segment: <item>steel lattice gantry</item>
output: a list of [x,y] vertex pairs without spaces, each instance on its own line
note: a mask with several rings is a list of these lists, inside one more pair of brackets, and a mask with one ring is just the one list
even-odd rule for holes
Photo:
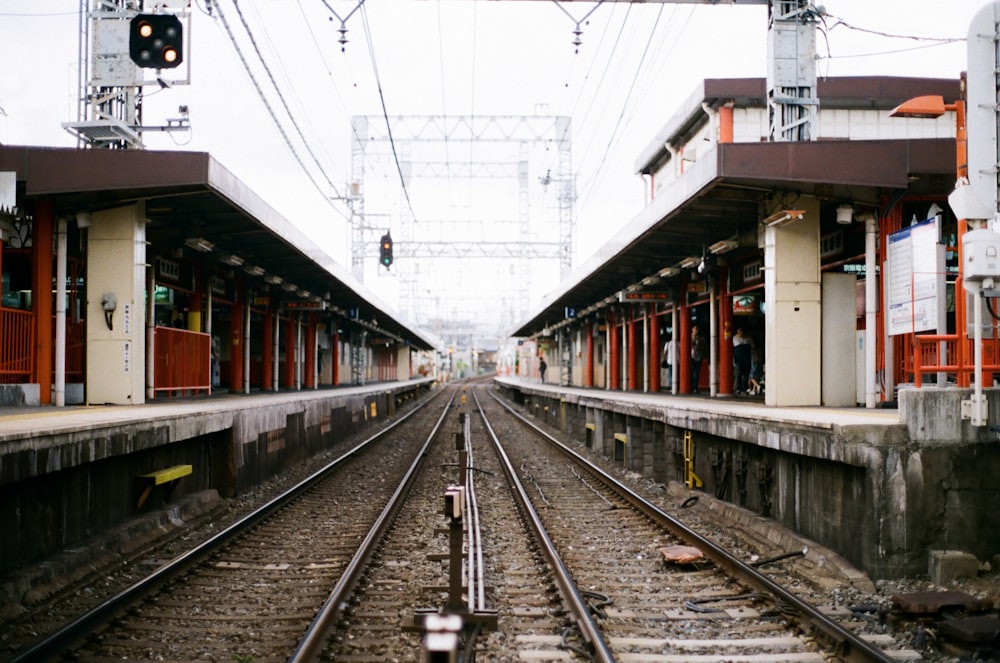
[[[478,241],[436,241],[427,237],[437,234],[432,229],[456,222],[421,218],[419,238],[414,232],[414,219],[403,218],[398,232],[394,230],[395,256],[421,260],[474,257],[517,261],[515,313],[522,316],[528,309],[532,261],[551,261],[559,266],[560,276],[567,275],[572,265],[573,213],[575,182],[572,172],[570,118],[563,116],[355,116],[352,120],[352,193],[351,209],[352,245],[352,270],[357,277],[363,278],[365,260],[372,255],[374,243],[381,231],[366,214],[364,201],[366,165],[379,143],[393,145],[404,185],[408,188],[413,180],[438,178],[514,180],[517,184],[517,218],[489,223],[495,227],[518,226],[507,238],[497,239],[486,234]],[[530,146],[544,143],[556,155],[555,166],[538,178],[543,187],[556,186],[558,231],[555,241],[530,240],[532,225],[540,220],[530,218],[529,191],[531,181]],[[411,148],[422,142],[456,145],[485,144],[517,146],[517,155],[513,157],[474,159],[422,159],[411,157]],[[415,307],[419,299],[415,279],[410,279],[407,304]],[[409,214],[408,200],[401,207]],[[481,223],[474,219],[466,219],[467,224]]]

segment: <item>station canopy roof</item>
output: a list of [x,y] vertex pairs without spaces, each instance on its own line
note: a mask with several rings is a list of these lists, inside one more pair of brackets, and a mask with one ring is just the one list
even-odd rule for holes
[[[16,172],[20,200],[47,199],[53,202],[55,215],[73,217],[78,212],[113,208],[141,200],[145,201],[146,235],[153,253],[189,247],[188,239],[203,239],[214,246],[210,252],[187,251],[216,262],[222,255],[235,255],[292,285],[330,302],[348,316],[356,309],[358,319],[376,339],[380,331],[424,351],[439,345],[431,335],[402,320],[290,221],[282,216],[208,154],[200,152],[138,150],[104,150],[0,145],[0,172]],[[263,288],[262,276],[244,275],[249,280],[257,279]]]
[[[631,220],[622,220],[622,227],[595,255],[572,273],[510,332],[515,338],[543,335],[566,321],[566,308],[579,312],[616,300],[617,294],[690,257],[703,257],[706,247],[722,240],[736,239],[741,247],[757,247],[757,231],[763,219],[774,209],[791,208],[798,195],[814,196],[834,206],[845,202],[879,211],[888,199],[895,202],[901,194],[944,196],[952,190],[955,180],[955,138],[909,138],[870,140],[826,138],[807,142],[753,142],[699,145],[697,159],[685,165],[684,173],[662,186],[653,201]],[[677,113],[662,128],[636,161],[636,172],[651,176],[673,157],[666,145],[682,146],[710,120],[706,111],[731,103],[737,107],[767,108],[765,79],[706,79]],[[958,80],[873,77],[822,79],[818,87],[821,108],[874,110],[887,116],[889,111],[908,98],[937,93],[951,101],[960,95]],[[676,274],[649,285],[648,291],[662,290],[681,277]]]

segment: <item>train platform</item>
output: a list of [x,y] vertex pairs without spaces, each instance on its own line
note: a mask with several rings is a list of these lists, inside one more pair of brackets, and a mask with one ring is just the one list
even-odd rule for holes
[[287,390],[275,392],[254,392],[249,395],[219,391],[209,396],[196,396],[185,398],[162,398],[139,405],[70,405],[59,407],[49,405],[0,407],[0,458],[5,452],[5,443],[28,439],[37,441],[53,435],[75,433],[156,420],[165,421],[186,418],[202,418],[229,417],[236,412],[281,404],[303,403],[332,397],[348,398],[382,392],[394,392],[415,385],[429,385],[435,381],[429,377],[399,382],[383,382],[309,390]]
[[[874,578],[895,578],[927,573],[931,551],[962,550],[990,562],[1000,548],[1000,534],[986,525],[1000,508],[1000,497],[990,488],[1000,469],[1000,449],[995,432],[986,427],[973,427],[961,417],[961,400],[969,396],[967,390],[941,388],[901,389],[898,409],[767,406],[756,398],[626,392],[562,386],[516,377],[496,377],[495,384],[505,397],[630,471],[660,482],[679,481],[769,518],[839,553]],[[992,412],[1000,406],[1000,390],[986,390]]]

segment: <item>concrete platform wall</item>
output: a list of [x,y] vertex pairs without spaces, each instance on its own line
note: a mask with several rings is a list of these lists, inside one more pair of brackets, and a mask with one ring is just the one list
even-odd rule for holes
[[[964,550],[985,561],[1000,552],[1000,491],[995,480],[1000,474],[1000,434],[986,428],[972,428],[960,418],[960,402],[969,392],[955,389],[905,390],[900,393],[900,417],[908,423],[895,426],[809,424],[777,414],[755,418],[721,415],[689,399],[683,407],[602,399],[601,392],[558,391],[498,384],[500,392],[509,400],[528,404],[528,412],[565,411],[564,426],[548,418],[544,421],[583,443],[590,438],[592,452],[613,460],[616,433],[627,435],[629,452],[621,467],[662,482],[683,481],[683,435],[691,430],[695,447],[694,473],[704,482],[702,489],[725,501],[750,509],[834,550],[875,579],[926,575],[931,550]],[[1000,390],[988,390],[992,418],[1000,418]]]

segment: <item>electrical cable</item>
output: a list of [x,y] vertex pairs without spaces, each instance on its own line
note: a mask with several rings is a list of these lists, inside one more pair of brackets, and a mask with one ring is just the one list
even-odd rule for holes
[[[629,106],[630,99],[635,89],[639,74],[648,53],[658,25],[663,13],[664,5],[661,4],[639,63],[628,91],[622,103],[620,112],[610,138],[603,154],[600,162],[592,177],[592,181],[596,181],[600,176],[617,135],[622,123],[626,110]],[[589,194],[587,199],[585,199],[584,204],[589,200]]]
[[417,219],[401,167],[392,131],[391,122],[388,114],[382,86],[378,70],[372,37],[368,20],[366,7],[361,4],[361,13],[372,66],[375,77],[379,97],[386,126],[388,139],[392,152],[403,193],[415,224]]
[[[351,113],[340,89],[336,84],[332,70],[324,55],[312,26],[313,22],[308,19],[302,6],[302,0],[297,0],[297,5],[308,33],[318,53],[332,88],[339,103],[344,112],[344,116],[350,118]],[[387,177],[388,173],[381,167],[382,163],[371,158],[371,155],[368,150],[363,150],[364,160],[372,170],[382,172]],[[357,143],[363,145],[368,139],[359,135],[354,122],[348,122],[353,136]],[[351,79],[356,78],[351,70]]]
[[[262,27],[257,29],[263,31],[263,39],[270,48],[270,57],[276,61],[291,97],[297,104],[299,116],[303,118],[303,126],[310,130],[310,135],[315,137],[307,142],[305,136],[300,132],[304,143],[318,151],[323,158],[323,163],[332,164],[339,163],[325,149],[324,141],[320,138],[321,134],[311,123],[310,114],[305,111],[306,107],[293,82],[293,78],[290,74],[281,55],[281,49],[277,48],[271,38],[271,34],[268,29],[268,21],[259,13],[259,5],[249,2],[249,6],[254,13],[257,23]],[[258,56],[265,68],[267,66],[262,55]],[[319,159],[314,158],[318,165]],[[278,84],[274,83],[276,90]],[[340,197],[339,191],[336,197]]]
[[[441,0],[437,0],[437,20],[439,47],[439,64],[441,84],[442,115],[446,118],[448,117],[447,106],[447,99],[445,77],[444,48],[444,34],[442,24]],[[448,208],[451,209],[453,205],[451,167],[449,136],[446,130],[443,135],[444,139],[445,165],[446,180],[448,191]]]
[[338,198],[342,197],[339,190],[330,178],[316,156],[293,114],[270,68],[265,60],[255,37],[241,9],[237,0],[233,0],[233,5],[247,34],[254,51],[279,99],[293,127],[301,140],[304,147],[325,180]]
[[259,97],[293,156],[313,185],[336,212],[347,220],[347,216],[342,211],[332,204],[327,191],[323,190],[320,184],[306,166],[281,123],[278,119],[273,107],[268,101],[256,77],[250,67],[221,8],[221,4],[216,3],[217,14],[235,50],[240,61]]
[[948,43],[966,41],[965,37],[959,38],[927,37],[925,36],[896,34],[860,27],[850,24],[841,18],[827,14],[828,16],[836,21],[830,28],[831,30],[841,25],[848,29],[878,36],[897,39],[907,39],[917,41],[926,41],[942,43]]
[[[897,34],[852,25],[843,19],[829,14],[821,15],[823,27],[820,31],[826,41],[827,53],[826,57],[817,57],[818,60],[826,60],[828,65],[831,60],[838,60],[896,54],[967,41],[964,37],[957,38],[939,37],[930,37],[917,35]],[[891,39],[902,39],[930,43],[908,48],[896,49],[883,51],[833,56],[830,46],[828,32],[839,26],[843,26],[849,30]],[[836,22],[827,27],[827,18],[832,19]]]

